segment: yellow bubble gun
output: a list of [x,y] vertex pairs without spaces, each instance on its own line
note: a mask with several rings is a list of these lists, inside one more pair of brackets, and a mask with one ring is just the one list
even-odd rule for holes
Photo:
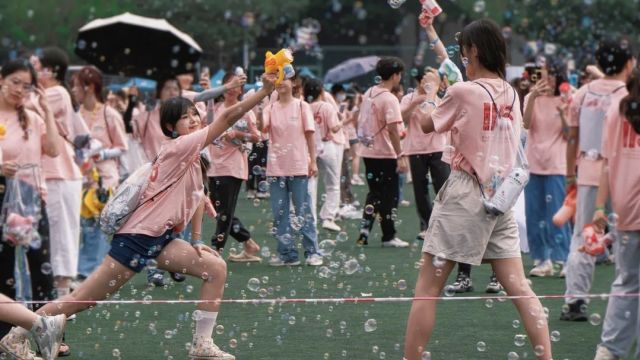
[[292,64],[294,57],[289,49],[282,49],[274,55],[271,51],[267,51],[265,57],[265,64],[264,62],[265,73],[278,73],[278,78],[276,81],[276,85],[280,84],[285,78],[289,79],[295,75]]

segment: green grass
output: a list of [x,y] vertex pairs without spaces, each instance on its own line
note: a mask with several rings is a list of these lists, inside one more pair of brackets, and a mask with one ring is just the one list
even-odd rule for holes
[[[270,305],[223,305],[218,321],[225,331],[215,337],[217,344],[243,359],[401,359],[405,326],[410,303],[380,303],[376,304],[302,305],[298,304]],[[346,226],[350,240],[339,243],[330,260],[338,270],[348,258],[357,258],[362,270],[350,276],[340,270],[330,278],[319,278],[318,270],[310,267],[272,268],[265,264],[229,264],[225,298],[259,298],[258,294],[247,289],[247,281],[252,277],[267,280],[260,286],[273,292],[268,298],[279,297],[319,298],[361,296],[363,292],[377,297],[398,296],[411,296],[417,274],[415,263],[420,257],[420,246],[414,246],[408,249],[383,249],[379,247],[379,226],[375,228],[370,245],[363,250],[354,245],[358,221],[349,221]],[[72,359],[118,359],[144,359],[186,359],[185,344],[190,341],[193,327],[190,317],[193,305],[117,305],[101,306],[78,315],[77,320],[68,326],[67,339],[73,350]],[[495,302],[489,309],[484,301],[446,301],[439,304],[436,327],[428,347],[434,359],[506,359],[509,352],[516,351],[522,360],[535,358],[528,344],[522,347],[514,346],[514,335],[524,333],[522,326],[514,328],[513,321],[519,318],[511,302]],[[543,304],[549,309],[550,330],[560,331],[560,340],[553,343],[554,359],[592,360],[602,327],[588,323],[568,323],[558,321],[563,301],[546,299]],[[198,280],[193,279],[161,289],[147,289],[145,275],[139,274],[119,292],[120,299],[141,299],[148,294],[154,299],[197,299]],[[243,192],[238,208],[238,215],[247,226],[251,226],[257,242],[275,251],[275,240],[267,234],[271,218],[267,200],[254,206],[253,201],[245,200]],[[399,237],[409,240],[415,238],[418,223],[414,207],[399,209]],[[537,294],[563,294],[564,279],[533,279],[533,287]],[[607,293],[613,276],[613,266],[598,266],[592,293]],[[490,273],[489,265],[473,268],[473,278],[477,290],[483,290]],[[604,317],[606,301],[594,299],[588,310]],[[365,333],[364,324],[367,319],[376,319],[377,330]],[[409,287],[401,292],[395,284],[404,279]],[[486,352],[476,350],[478,341],[486,342]],[[213,231],[212,223],[206,223],[205,237]],[[407,199],[414,200],[409,184],[405,192]],[[357,187],[359,200],[364,198],[364,187]],[[322,231],[319,240],[336,237]],[[231,239],[226,248],[239,247]],[[526,271],[531,267],[525,255]],[[155,331],[150,330],[150,324],[155,324]],[[238,345],[231,349],[232,340]],[[478,291],[471,295],[484,295]]]

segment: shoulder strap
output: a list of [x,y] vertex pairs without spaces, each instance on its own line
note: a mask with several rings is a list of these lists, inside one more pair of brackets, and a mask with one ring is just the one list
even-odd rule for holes
[[103,116],[105,124],[105,131],[106,131],[110,142],[112,147],[114,146],[113,142],[109,127],[109,123],[107,120],[107,104],[104,104],[103,107]]
[[[490,98],[493,104],[495,109],[497,109],[497,105],[491,93],[484,85],[479,82],[474,81],[473,83],[474,83],[480,86],[486,91]],[[512,110],[515,103],[515,102],[517,95],[515,90],[512,86],[513,95],[514,97],[511,106]]]

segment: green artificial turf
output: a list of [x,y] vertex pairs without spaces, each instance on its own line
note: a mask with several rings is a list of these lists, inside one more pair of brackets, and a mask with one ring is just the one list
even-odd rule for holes
[[[225,328],[214,337],[217,345],[242,359],[401,359],[405,327],[410,303],[242,305],[230,304],[222,306],[217,322]],[[366,295],[377,297],[412,296],[417,274],[415,264],[420,258],[420,243],[406,249],[381,249],[379,241],[379,226],[374,227],[368,248],[359,248],[354,244],[359,220],[341,222],[349,236],[346,242],[338,242],[335,251],[325,262],[329,269],[304,266],[289,268],[274,268],[265,264],[229,264],[225,299],[255,299],[267,292],[266,298],[284,297],[297,298],[356,297]],[[186,359],[193,326],[191,316],[194,306],[181,304],[153,305],[103,305],[81,314],[68,326],[67,341],[72,347],[72,359]],[[435,331],[427,348],[435,359],[507,359],[508,352],[516,352],[520,359],[535,359],[534,354],[528,343],[521,347],[514,345],[514,335],[524,333],[523,325],[513,326],[519,318],[511,302],[446,301],[439,304]],[[584,360],[593,358],[601,330],[601,324],[562,322],[558,320],[563,302],[559,300],[544,300],[543,304],[549,309],[550,331],[559,331],[559,340],[553,343],[554,359]],[[146,295],[154,299],[197,299],[199,281],[195,279],[154,289],[147,288],[145,274],[139,274],[119,292],[119,299],[143,299]],[[271,219],[268,200],[258,201],[246,200],[242,192],[237,214],[246,225],[251,227],[255,239],[273,253],[276,247],[275,239],[268,235]],[[398,236],[413,243],[418,229],[415,206],[398,210]],[[533,279],[533,289],[538,294],[563,294],[565,280],[558,278]],[[613,266],[597,266],[592,293],[607,293],[613,277]],[[476,290],[472,295],[482,295],[490,274],[489,265],[473,268],[472,276]],[[588,311],[604,318],[606,300],[593,300]],[[344,262],[356,258],[360,270],[350,275],[344,272]],[[262,293],[249,290],[247,285],[250,278],[259,279]],[[364,324],[369,319],[375,319],[378,328],[366,333]],[[336,235],[321,231],[318,240],[336,239]],[[213,230],[212,222],[207,222],[203,237],[210,236]],[[413,194],[408,184],[404,196],[413,203]],[[360,201],[364,198],[365,187],[355,187]],[[226,250],[240,247],[230,238]],[[486,343],[486,351],[478,351],[478,342]],[[407,285],[404,291],[396,285],[403,279]],[[530,260],[524,255],[526,271],[531,268]]]

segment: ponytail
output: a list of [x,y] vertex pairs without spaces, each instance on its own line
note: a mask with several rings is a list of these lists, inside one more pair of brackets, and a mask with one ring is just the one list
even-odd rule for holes
[[636,69],[632,74],[628,81],[626,86],[629,94],[621,100],[619,110],[621,115],[629,122],[636,132],[636,133],[640,135],[640,73]]
[[28,130],[29,124],[29,118],[24,106],[25,105],[22,105],[18,107],[17,106],[16,110],[18,114],[18,118],[21,129],[22,127],[23,133],[23,138],[25,141],[28,140],[29,136]]

